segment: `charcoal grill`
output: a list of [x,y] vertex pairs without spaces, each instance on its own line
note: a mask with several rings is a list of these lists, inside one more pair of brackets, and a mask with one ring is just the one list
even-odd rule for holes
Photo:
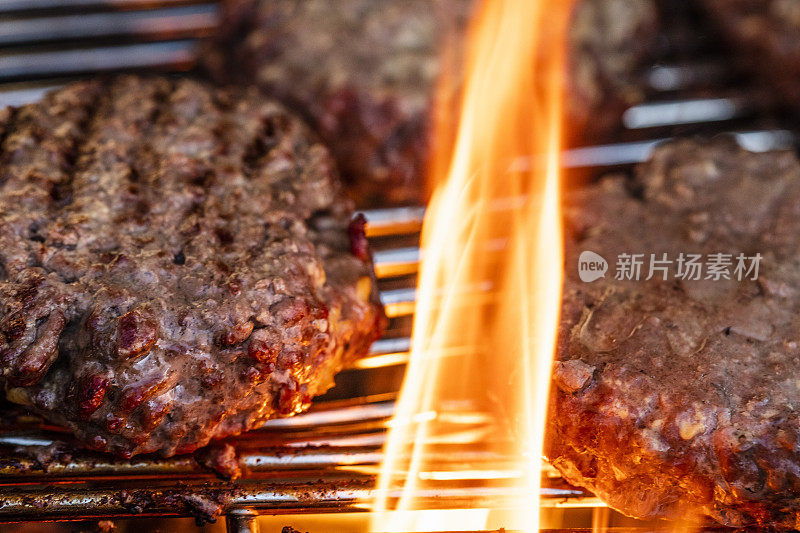
[[[337,378],[337,387],[316,402],[308,414],[268,422],[260,429],[226,441],[235,447],[242,478],[226,482],[190,455],[164,459],[150,456],[121,460],[72,448],[68,432],[13,409],[0,417],[0,522],[129,518],[133,516],[225,516],[229,532],[258,532],[257,514],[341,512],[367,510],[387,428],[407,357],[423,206],[367,210],[367,233],[373,245],[381,295],[392,322],[386,335],[372,346],[370,353]],[[217,2],[193,0],[0,0],[0,105],[19,105],[38,99],[45,91],[90,74],[140,70],[186,73],[195,67],[197,41],[211,34],[218,22],[219,8]],[[570,148],[563,155],[568,179],[581,180],[607,171],[624,171],[646,158],[654,145],[677,134],[732,132],[748,149],[761,150],[796,146],[796,137],[774,111],[763,105],[765,93],[725,63],[723,53],[702,39],[686,39],[686,25],[697,17],[679,8],[671,14],[684,30],[665,35],[663,62],[643,72],[652,95],[649,102],[627,109],[618,143]],[[460,437],[441,447],[443,460],[458,463],[464,478],[444,480],[427,502],[431,509],[504,505],[510,492],[502,483],[478,483],[481,472],[509,469],[502,457],[491,457],[475,446],[482,434],[479,418],[454,429]],[[553,469],[547,469],[542,491],[544,507],[593,509],[597,517],[607,511],[595,496],[565,484]]]

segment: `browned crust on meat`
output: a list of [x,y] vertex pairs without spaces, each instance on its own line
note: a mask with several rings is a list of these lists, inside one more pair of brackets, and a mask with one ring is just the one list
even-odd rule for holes
[[[416,203],[424,200],[423,180],[427,165],[435,86],[443,65],[442,47],[454,46],[453,56],[458,57],[474,0],[350,0],[342,3],[325,0],[228,0],[224,5],[224,20],[216,45],[202,55],[206,69],[217,82],[254,83],[304,116],[330,147],[356,201],[364,205]],[[620,116],[626,107],[641,100],[644,94],[639,70],[653,57],[657,34],[657,12],[654,0],[595,0],[578,2],[570,38],[570,59],[565,108],[572,142],[596,141],[620,129]],[[459,61],[454,59],[444,93],[454,99],[460,85]]]
[[647,67],[653,63],[656,57],[660,23],[657,5],[654,0],[576,0],[568,38],[568,59],[565,98],[565,125],[568,144],[598,143],[622,131],[622,115],[627,108],[644,100],[647,92],[645,80]]
[[41,102],[21,107],[5,120],[5,136],[0,153],[0,369],[8,397],[73,430],[87,446],[124,455],[157,451],[166,455],[189,451],[217,438],[254,428],[271,417],[291,415],[307,408],[312,397],[331,387],[334,373],[363,352],[380,333],[383,320],[368,254],[355,258],[348,232],[352,210],[342,195],[326,148],[314,141],[300,121],[253,91],[217,90],[195,81],[126,76],[78,83],[48,94]]
[[422,201],[422,178],[425,168],[429,141],[428,118],[439,63],[438,50],[451,29],[464,27],[472,0],[408,0],[401,2],[386,0],[354,0],[346,2],[275,0],[233,0],[225,3],[225,14],[217,48],[207,55],[205,65],[216,80],[224,82],[254,83],[304,116],[330,147],[355,199],[364,205],[413,203]]
[[704,0],[700,3],[705,6],[708,14],[709,21],[717,26],[734,49],[734,56],[742,60],[743,66],[750,71],[757,73],[763,80],[769,83],[770,95],[778,95],[783,103],[795,109],[799,109],[800,93],[800,4],[792,0]]
[[[611,178],[568,196],[566,211],[568,231],[564,296],[550,417],[549,458],[568,481],[589,488],[613,507],[636,518],[710,518],[727,525],[795,528],[800,525],[800,452],[798,448],[800,396],[800,332],[798,295],[800,215],[800,165],[790,152],[749,153],[727,140],[699,142],[685,140],[658,147],[650,161],[638,168],[634,179]],[[757,280],[662,281],[659,275],[648,281],[615,281],[615,259],[622,253],[663,253],[738,253],[763,255]],[[586,284],[577,277],[578,254],[587,249],[606,257],[610,269],[605,278]]]

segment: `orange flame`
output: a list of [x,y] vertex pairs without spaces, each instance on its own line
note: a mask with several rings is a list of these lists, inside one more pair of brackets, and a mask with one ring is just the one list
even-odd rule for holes
[[[522,499],[514,502],[515,529],[538,530],[542,446],[549,383],[558,322],[562,276],[562,234],[559,204],[559,151],[565,41],[571,2],[547,2],[543,0],[488,0],[480,6],[468,35],[464,89],[453,153],[436,154],[449,159],[449,165],[433,164],[434,169],[448,168],[446,174],[431,176],[435,187],[422,232],[422,257],[410,361],[385,450],[374,509],[373,531],[422,531],[441,526],[408,512],[432,506],[453,481],[468,479],[489,488],[513,480]],[[477,447],[480,457],[504,458],[488,468],[485,463],[470,464],[463,446]],[[489,511],[462,515],[473,521],[465,527],[484,529]],[[466,507],[495,507],[488,496],[478,503],[471,495]],[[443,133],[438,146],[447,145],[447,134]],[[454,446],[462,446],[457,453],[447,453]]]

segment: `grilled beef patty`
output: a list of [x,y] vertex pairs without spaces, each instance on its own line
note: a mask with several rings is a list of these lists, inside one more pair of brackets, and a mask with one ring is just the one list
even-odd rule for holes
[[[591,489],[611,506],[631,516],[643,518],[710,518],[730,526],[764,525],[794,528],[800,526],[800,417],[800,292],[800,165],[792,152],[749,153],[726,139],[703,142],[684,140],[658,147],[649,161],[638,168],[632,182],[613,177],[568,196],[565,214],[568,231],[563,305],[549,421],[549,459],[568,481]],[[699,279],[676,279],[679,254],[704,254],[700,264],[714,264],[713,253],[730,254],[729,279],[717,279],[707,265]],[[609,261],[606,277],[584,283],[578,276],[578,257],[582,251],[592,251]],[[616,280],[619,255],[645,253],[640,280]],[[739,252],[747,258],[762,255],[756,280],[752,271],[739,281],[735,271]],[[672,260],[666,279],[658,269],[648,281],[650,253],[660,259]]]
[[[254,83],[306,117],[331,148],[355,199],[364,205],[420,202],[423,198],[423,176],[427,163],[430,112],[443,42],[460,43],[474,2],[470,0],[338,0],[228,0],[217,46],[203,55],[208,72],[219,82]],[[656,8],[653,0],[582,0],[578,5],[570,38],[571,57],[566,109],[570,136],[575,140],[605,136],[617,128],[623,108],[643,98],[642,84],[633,73],[652,56],[656,37]],[[442,85],[455,91],[459,81],[452,79]]]
[[656,0],[576,0],[569,36],[565,105],[565,120],[567,140],[570,144],[597,143],[621,131],[621,115],[627,108],[644,100],[646,93],[643,71],[655,58],[660,25]]
[[769,84],[770,94],[776,93],[784,104],[800,111],[800,3],[795,0],[702,0],[711,21],[716,23],[726,39],[733,47],[746,68],[758,74]]
[[166,455],[190,451],[216,438],[248,430],[273,417],[287,416],[307,408],[312,397],[332,386],[334,372],[366,350],[384,325],[362,227],[343,198],[330,155],[294,116],[252,91],[216,90],[196,81],[122,76],[113,80],[81,82],[48,94],[42,102],[0,112],[0,369],[8,398],[68,427],[89,447],[125,456],[156,451]]

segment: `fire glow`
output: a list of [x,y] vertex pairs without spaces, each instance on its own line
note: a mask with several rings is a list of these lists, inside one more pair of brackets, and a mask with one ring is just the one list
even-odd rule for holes
[[[489,495],[502,482],[502,494],[514,494],[515,529],[538,530],[542,446],[551,368],[556,339],[562,280],[562,234],[559,204],[559,166],[565,43],[571,3],[539,0],[489,0],[480,5],[469,32],[463,69],[465,81],[455,133],[439,127],[431,181],[433,194],[424,222],[421,245],[423,251],[418,287],[411,356],[385,450],[374,509],[372,531],[424,531],[440,525],[427,521],[430,514],[412,512],[442,505],[435,502],[456,480],[468,479],[486,489],[487,501],[466,501],[462,507],[497,507]],[[469,454],[447,452],[468,442],[478,456],[498,458],[489,469],[476,467]],[[492,523],[489,513],[466,513],[470,528],[509,527]]]

